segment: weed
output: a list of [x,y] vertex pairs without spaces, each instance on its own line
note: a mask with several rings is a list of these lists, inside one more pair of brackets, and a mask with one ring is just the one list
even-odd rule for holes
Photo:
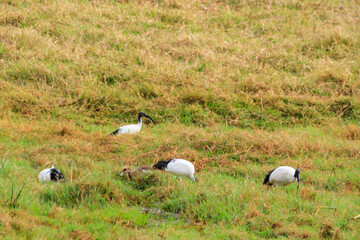
[[18,206],[17,203],[20,198],[21,194],[22,193],[24,188],[26,184],[26,181],[23,185],[19,191],[16,195],[15,199],[14,196],[14,185],[12,181],[11,190],[10,196],[8,201],[8,205],[10,208],[14,208]]
[[6,167],[9,161],[9,159],[6,159],[5,156],[4,154],[1,160],[1,170],[4,177],[6,175],[6,171],[7,171]]

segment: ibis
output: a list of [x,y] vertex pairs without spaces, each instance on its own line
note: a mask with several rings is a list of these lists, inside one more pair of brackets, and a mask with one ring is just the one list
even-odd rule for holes
[[186,160],[182,159],[170,159],[172,160],[164,161],[160,161],[154,165],[153,166],[154,169],[157,169],[180,176],[185,176],[189,178],[194,181],[198,181],[197,180],[194,176],[195,170],[194,165],[190,162]]
[[266,183],[266,185],[285,186],[291,184],[297,181],[298,182],[298,186],[299,188],[300,174],[300,169],[298,168],[295,170],[294,168],[287,166],[281,166],[279,167],[274,169],[267,174],[263,182],[264,186]]
[[57,181],[64,182],[65,180],[65,178],[61,172],[53,166],[50,168],[49,168],[42,170],[39,174],[39,180],[42,181]]
[[148,166],[143,166],[138,168],[137,168],[133,170],[129,167],[124,167],[120,175],[121,176],[125,175],[126,173],[129,176],[130,180],[136,179],[140,179],[145,177],[147,173],[149,173],[152,169],[152,167]]
[[155,125],[155,121],[148,115],[142,112],[141,111],[138,115],[138,123],[136,124],[134,124],[123,126],[119,128],[110,134],[110,135],[114,135],[118,136],[121,134],[134,134],[140,132],[140,131],[142,127],[142,118],[144,117],[149,118]]

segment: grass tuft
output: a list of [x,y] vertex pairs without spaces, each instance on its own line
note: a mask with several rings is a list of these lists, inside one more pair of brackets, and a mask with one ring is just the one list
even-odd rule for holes
[[8,205],[10,208],[14,208],[18,206],[17,202],[19,201],[21,194],[22,193],[24,188],[26,184],[26,181],[23,185],[17,194],[15,192],[16,196],[14,198],[14,185],[12,181],[11,190],[10,196],[8,201]]

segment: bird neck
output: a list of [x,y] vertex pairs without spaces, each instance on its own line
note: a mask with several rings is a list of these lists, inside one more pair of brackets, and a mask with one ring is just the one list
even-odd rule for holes
[[142,126],[142,117],[140,115],[138,118],[138,125]]
[[300,171],[297,169],[295,172],[294,176],[297,180],[299,183],[299,177]]

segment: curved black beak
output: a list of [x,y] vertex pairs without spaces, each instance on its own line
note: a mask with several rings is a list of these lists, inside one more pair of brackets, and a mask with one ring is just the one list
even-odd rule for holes
[[297,185],[297,194],[299,191],[299,187],[300,183],[299,176],[297,179],[298,184]]
[[148,118],[155,124],[156,124],[154,120],[148,115],[147,114],[143,114],[143,116]]
[[297,193],[299,191],[300,177],[300,170],[298,167],[295,172],[295,175],[294,176],[297,180],[298,185],[297,188]]

